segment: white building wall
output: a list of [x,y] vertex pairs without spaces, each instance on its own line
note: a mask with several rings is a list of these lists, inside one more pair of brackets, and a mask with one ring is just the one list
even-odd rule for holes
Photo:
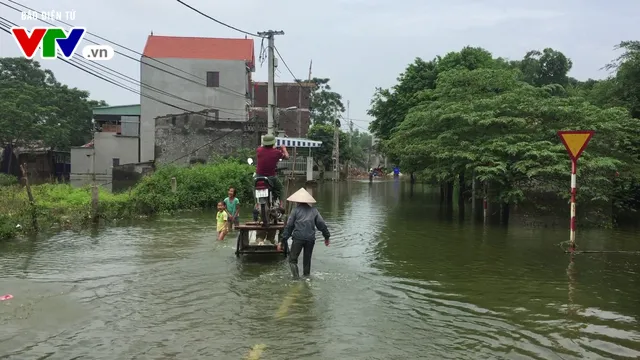
[[71,148],[71,168],[70,181],[73,186],[82,186],[92,183],[94,170],[97,184],[107,184],[106,188],[111,189],[113,159],[119,159],[119,164],[138,163],[138,137],[119,136],[108,132],[97,132],[94,139],[95,153],[95,164],[93,158],[94,151],[90,148]]
[[[200,111],[211,108],[219,108],[219,118],[242,121],[247,119],[247,107],[248,101],[245,95],[249,90],[249,74],[244,61],[164,58],[157,60],[185,71],[185,73],[148,58],[141,58],[140,82],[189,101],[183,101],[141,85],[141,135],[141,162],[155,160],[155,117],[183,113],[187,111]],[[206,78],[209,71],[219,71],[219,81],[220,87],[206,87]]]

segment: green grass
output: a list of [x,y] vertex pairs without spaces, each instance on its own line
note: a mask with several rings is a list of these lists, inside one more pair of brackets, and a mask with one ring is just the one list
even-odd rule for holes
[[[219,163],[186,167],[169,166],[160,168],[153,174],[142,179],[129,193],[113,194],[101,188],[99,195],[98,215],[100,220],[109,222],[114,220],[133,219],[160,213],[181,210],[215,207],[217,203],[227,197],[228,187],[236,187],[239,199],[251,199],[253,167],[233,160],[221,160]],[[35,206],[30,205],[26,190],[18,185],[0,186],[0,239],[12,238],[20,234],[35,231],[32,220],[35,215],[40,230],[49,229],[65,229],[85,226],[93,221],[91,205],[91,187],[75,188],[65,184],[45,184],[31,187]],[[171,177],[176,177],[178,187],[176,193],[171,192]]]

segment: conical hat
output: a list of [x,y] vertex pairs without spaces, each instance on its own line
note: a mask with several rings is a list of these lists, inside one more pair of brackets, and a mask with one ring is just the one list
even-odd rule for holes
[[287,201],[299,203],[306,203],[311,204],[316,203],[316,200],[307,192],[305,188],[300,188],[300,189],[288,198],[287,197]]

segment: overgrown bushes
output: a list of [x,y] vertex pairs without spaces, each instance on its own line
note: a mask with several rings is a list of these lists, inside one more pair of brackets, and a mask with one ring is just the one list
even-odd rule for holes
[[[195,165],[187,168],[174,166],[169,166],[158,169],[153,175],[145,178],[136,186],[132,193],[132,197],[143,212],[174,211],[173,210],[215,207],[217,203],[225,198],[229,187],[236,187],[239,199],[251,199],[252,175],[254,171],[253,167],[231,160],[222,160],[221,162],[211,165]],[[171,193],[171,177],[176,177],[177,185],[177,193]]]
[[11,175],[2,173],[0,173],[0,186],[9,186],[16,185],[18,184],[18,180],[16,176]]
[[[144,178],[128,193],[114,194],[101,189],[99,196],[98,216],[102,219],[108,221],[127,219],[176,210],[215,207],[216,203],[226,197],[228,188],[235,187],[241,200],[250,199],[252,195],[251,191],[253,167],[230,160],[222,160],[218,163],[207,165],[196,165],[189,167],[168,166],[159,168],[153,175]],[[0,239],[12,238],[21,232],[29,232],[34,230],[32,219],[35,214],[40,229],[63,229],[86,225],[93,220],[91,205],[91,187],[74,188],[66,184],[45,184],[31,187],[36,206],[30,206],[25,189],[17,185],[0,187]],[[171,187],[171,177],[177,179],[177,192],[173,193]]]

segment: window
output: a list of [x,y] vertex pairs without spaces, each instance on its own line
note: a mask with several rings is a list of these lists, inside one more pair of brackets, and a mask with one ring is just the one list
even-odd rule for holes
[[215,71],[210,71],[212,72],[207,72],[207,82],[206,86],[209,87],[219,87],[219,72]]
[[120,165],[119,160],[121,159],[117,158],[113,158],[112,161],[112,165],[113,167],[118,166]]

